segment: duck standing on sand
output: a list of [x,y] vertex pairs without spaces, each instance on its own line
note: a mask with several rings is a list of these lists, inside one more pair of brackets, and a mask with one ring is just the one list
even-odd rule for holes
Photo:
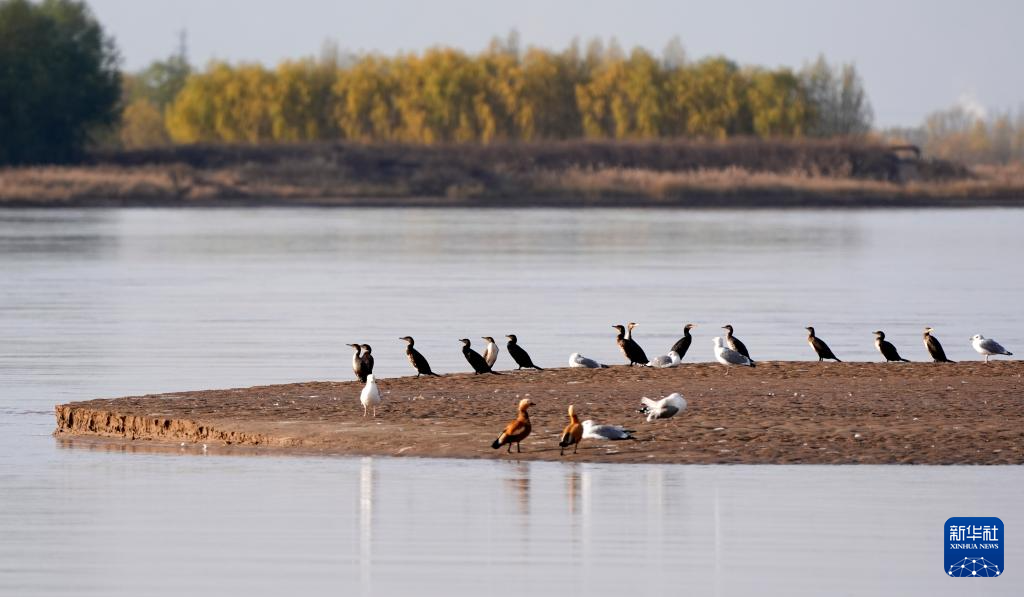
[[734,332],[732,324],[727,324],[722,327],[722,329],[726,330],[725,343],[732,350],[737,352],[748,359],[753,363],[753,360],[749,353],[745,344],[733,335]]
[[875,336],[875,345],[887,362],[910,362],[910,361],[901,357],[893,344],[885,340],[885,333],[881,330],[873,332]]
[[483,357],[470,347],[471,343],[470,339],[460,339],[463,344],[462,352],[467,361],[473,368],[476,374],[489,373],[499,375],[499,373],[492,370]]
[[414,339],[410,336],[406,336],[398,339],[405,341],[407,344],[406,352],[408,360],[417,372],[417,379],[420,375],[439,376],[432,371],[428,362],[420,352],[414,348]]
[[832,359],[838,362],[842,362],[834,354],[825,342],[816,336],[814,327],[810,326],[805,328],[808,332],[808,342],[819,358],[819,363],[826,359]]
[[935,363],[954,363],[954,361],[948,359],[941,344],[938,339],[930,334],[934,331],[932,327],[924,327],[923,341],[927,351]]
[[516,419],[508,424],[491,446],[494,449],[498,449],[503,445],[508,445],[507,453],[510,453],[512,443],[516,443],[517,452],[521,452],[520,446],[520,442],[530,435],[532,428],[528,413],[528,407],[535,405],[528,399],[521,399],[518,405],[518,411]]
[[645,397],[641,398],[642,405],[638,412],[647,415],[647,421],[651,422],[657,419],[669,419],[687,408],[687,403],[684,397],[679,393],[675,393],[656,401]]
[[486,343],[483,357],[488,366],[489,367],[493,367],[496,361],[499,351],[499,350],[493,338],[488,336],[489,337],[481,337]]
[[529,355],[517,342],[517,336],[514,334],[509,334],[505,336],[508,338],[507,349],[509,354],[518,365],[518,369],[532,368],[542,372],[543,369],[535,365]]
[[570,445],[574,446],[574,455],[577,451],[578,445],[582,438],[583,432],[582,426],[574,411],[574,405],[570,405],[568,408],[569,424],[565,427],[559,442],[560,450],[560,455],[564,455],[564,449]]
[[376,406],[381,403],[381,396],[373,375],[369,374],[367,377],[366,384],[360,394],[360,402],[364,408],[364,417],[366,417],[368,408],[372,408],[373,417],[375,418],[376,414]]
[[1014,354],[1006,349],[993,339],[987,338],[979,334],[975,334],[971,339],[972,348],[977,352],[985,357],[985,362],[989,363],[989,356],[994,355],[1004,355],[1011,356]]
[[680,360],[684,358],[692,342],[691,328],[692,329],[698,326],[692,323],[687,323],[683,329],[684,335],[674,343],[669,352],[676,352],[679,356]]
[[[614,325],[613,328],[617,330],[616,342],[623,354],[629,362],[630,366],[635,364],[646,365],[649,360],[641,347],[631,338],[627,337],[625,327],[621,325]],[[637,325],[634,323],[630,323],[630,331]]]
[[722,337],[714,337],[713,341],[716,360],[723,365],[737,365],[755,367],[755,363],[752,360],[738,352],[726,346]]

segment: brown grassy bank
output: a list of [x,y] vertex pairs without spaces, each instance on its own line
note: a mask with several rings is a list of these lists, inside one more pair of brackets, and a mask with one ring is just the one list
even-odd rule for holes
[[[376,419],[362,417],[359,382],[318,382],[133,397],[58,405],[56,437],[74,442],[78,438],[116,438],[132,446],[165,446],[191,451],[205,443],[213,453],[239,449],[271,453],[407,456],[656,463],[785,463],[1024,464],[1024,362],[1008,361],[995,363],[924,364],[761,362],[756,369],[722,367],[716,364],[689,364],[673,369],[615,367],[605,370],[559,369],[511,372],[501,376],[456,374],[433,378],[396,378],[379,381],[384,400]],[[635,428],[636,441],[584,441],[577,455],[561,457],[557,443],[571,403],[582,417]],[[534,433],[522,443],[523,453],[509,456],[489,445],[512,416],[520,397],[529,397],[536,405],[530,410]],[[636,411],[641,396],[657,397],[680,390],[690,402],[687,411],[672,419],[647,423]]]
[[588,141],[428,146],[341,143],[281,145],[191,146],[93,154],[87,163],[66,167],[0,169],[0,206],[80,206],[103,205],[158,206],[276,205],[437,206],[639,206],[696,207],[1015,205],[1024,197],[1024,167],[972,171],[950,162],[919,159],[909,152],[893,152],[889,146],[850,140],[774,140],[738,139],[720,142],[679,140],[639,142]]

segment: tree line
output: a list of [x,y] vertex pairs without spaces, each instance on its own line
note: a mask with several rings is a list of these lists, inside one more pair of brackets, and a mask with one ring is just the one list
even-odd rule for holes
[[823,57],[797,72],[787,68],[744,67],[720,56],[689,63],[677,43],[661,57],[639,47],[627,53],[616,45],[593,41],[583,50],[575,43],[561,51],[520,47],[513,35],[476,54],[444,47],[393,56],[376,55],[342,56],[332,52],[325,57],[283,62],[272,69],[258,64],[211,63],[202,71],[190,72],[181,56],[154,65],[129,80],[130,96],[126,107],[121,138],[127,146],[206,142],[282,142],[344,139],[365,142],[432,143],[554,140],[580,138],[611,139],[644,139],[679,136],[720,139],[732,136],[781,137],[855,135],[869,132],[873,115],[861,81],[852,65],[832,66]]
[[515,33],[475,53],[440,46],[417,53],[347,55],[334,50],[316,59],[286,60],[275,66],[214,62],[198,70],[189,65],[183,50],[136,73],[122,73],[117,49],[84,2],[77,0],[0,0],[0,164],[51,163],[75,160],[91,144],[129,148],[203,142],[250,143],[340,140],[426,144],[577,139],[642,139],[680,137],[719,139],[734,136],[781,137],[856,135],[869,132],[873,115],[861,81],[853,65],[830,65],[823,57],[799,70],[740,65],[722,56],[690,61],[677,40],[660,56],[640,47],[626,52],[614,42],[574,43],[560,51],[521,46]]

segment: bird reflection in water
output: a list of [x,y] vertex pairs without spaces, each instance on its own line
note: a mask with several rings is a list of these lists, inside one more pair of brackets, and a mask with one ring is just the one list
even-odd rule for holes
[[373,521],[373,494],[375,482],[375,475],[373,458],[367,457],[361,460],[360,467],[359,500],[359,559],[361,594],[365,595],[372,595],[372,559]]
[[530,510],[529,492],[530,488],[530,471],[528,462],[510,462],[510,464],[513,468],[513,474],[505,480],[511,491],[509,493],[515,495],[517,505],[520,512],[524,517],[528,517]]
[[581,475],[577,467],[573,466],[566,476],[567,487],[568,509],[569,514],[574,517],[578,511],[578,503],[580,499],[581,481]]

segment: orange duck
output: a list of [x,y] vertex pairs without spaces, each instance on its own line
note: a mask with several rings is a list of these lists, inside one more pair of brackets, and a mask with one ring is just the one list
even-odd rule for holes
[[570,405],[568,409],[569,423],[564,430],[559,443],[560,449],[560,455],[564,455],[564,449],[569,446],[574,445],[574,455],[583,436],[583,428],[579,420],[574,411],[574,405]]
[[517,452],[521,452],[520,446],[520,442],[530,434],[531,430],[531,424],[527,410],[529,407],[535,405],[528,399],[523,399],[519,402],[518,409],[518,414],[516,418],[506,426],[504,430],[492,444],[492,449],[497,449],[504,445],[508,445],[507,453],[510,453],[512,443],[516,443]]

